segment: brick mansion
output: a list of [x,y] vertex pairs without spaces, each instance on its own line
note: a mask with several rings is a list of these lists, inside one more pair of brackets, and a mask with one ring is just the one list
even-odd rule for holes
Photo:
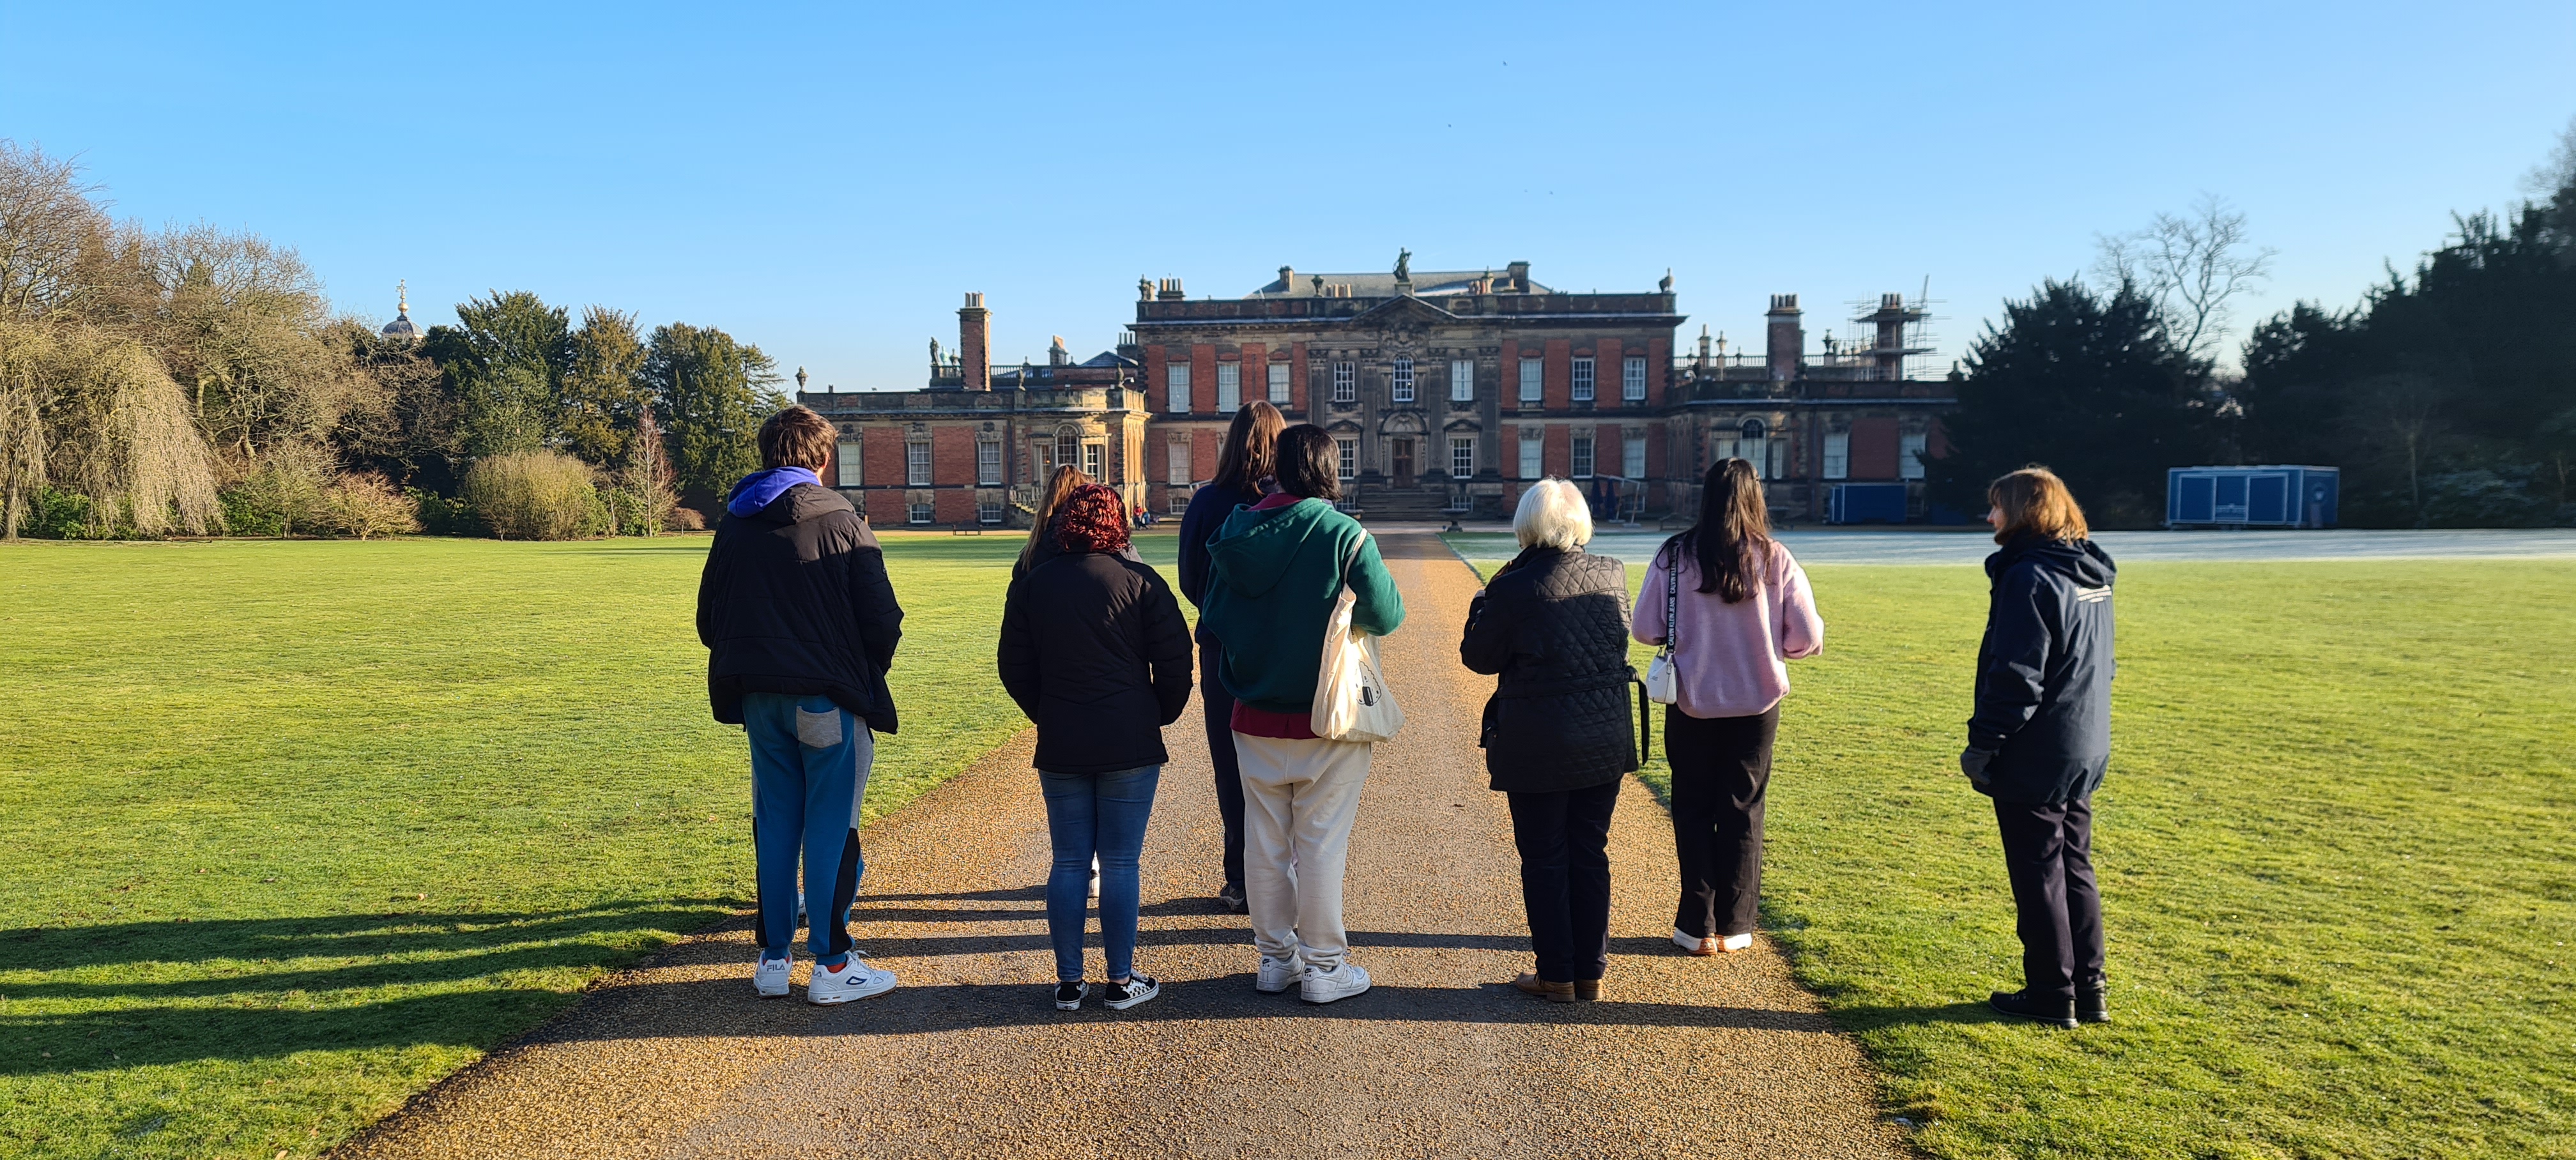
[[[1952,382],[1909,375],[1908,360],[1922,357],[1923,305],[1892,293],[1854,307],[1850,334],[1811,356],[1797,294],[1771,296],[1763,351],[1730,353],[1706,331],[1677,351],[1684,321],[1669,275],[1649,291],[1569,293],[1536,281],[1527,262],[1478,271],[1411,271],[1406,257],[1389,274],[1304,273],[1282,266],[1273,281],[1238,297],[1187,297],[1179,279],[1139,280],[1133,323],[1114,348],[1077,362],[1059,337],[1044,364],[996,365],[990,359],[992,316],[980,294],[966,294],[953,352],[932,341],[926,384],[910,391],[798,392],[840,429],[838,458],[824,473],[877,524],[1023,526],[1039,485],[1058,464],[1073,463],[1153,512],[1178,512],[1213,471],[1226,425],[1243,402],[1261,398],[1335,436],[1348,507],[1369,521],[1507,517],[1523,486],[1550,475],[1586,486],[1603,518],[1648,520],[1695,513],[1700,474],[1716,459],[1742,455],[1764,472],[1775,519],[1826,520],[1834,489],[1849,484],[1901,485],[1905,518],[1923,518],[1922,459],[1943,452],[1937,416],[1956,402]],[[1899,492],[1879,487],[1891,519]]]

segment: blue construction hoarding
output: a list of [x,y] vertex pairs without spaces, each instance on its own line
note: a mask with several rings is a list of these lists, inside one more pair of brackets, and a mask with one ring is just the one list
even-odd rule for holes
[[2173,528],[2208,527],[2327,528],[2335,526],[2339,493],[2339,469],[2332,467],[2291,465],[2177,467],[2169,469],[2166,526]]

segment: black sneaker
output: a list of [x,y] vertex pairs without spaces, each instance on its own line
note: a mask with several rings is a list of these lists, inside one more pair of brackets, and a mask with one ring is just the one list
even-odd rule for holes
[[1216,896],[1216,900],[1229,912],[1235,914],[1248,914],[1248,904],[1244,887],[1238,883],[1227,883]]
[[1075,1011],[1079,1009],[1088,992],[1087,983],[1080,981],[1060,982],[1056,989],[1054,1002],[1055,1008],[1060,1011]]
[[2077,1019],[2085,1023],[2106,1023],[2111,1022],[2107,1004],[2107,982],[2097,981],[2078,984],[2075,1002]]
[[1999,1014],[2036,1021],[2069,1030],[2078,1027],[2074,999],[2031,998],[2026,991],[2009,993],[1997,992],[1991,993],[1989,1006]]
[[1159,982],[1152,977],[1136,974],[1124,983],[1112,981],[1104,986],[1104,1006],[1112,1010],[1125,1010],[1153,999],[1159,995]]

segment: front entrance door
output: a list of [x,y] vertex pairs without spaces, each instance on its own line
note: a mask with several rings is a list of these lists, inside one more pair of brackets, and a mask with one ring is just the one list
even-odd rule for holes
[[1393,465],[1393,481],[1400,486],[1412,486],[1417,482],[1415,478],[1415,439],[1400,437],[1391,440],[1391,450]]

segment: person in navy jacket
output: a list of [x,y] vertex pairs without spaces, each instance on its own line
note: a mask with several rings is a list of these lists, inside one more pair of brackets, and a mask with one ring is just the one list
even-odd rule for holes
[[[1258,503],[1264,498],[1258,482],[1275,474],[1275,445],[1286,424],[1282,413],[1266,399],[1245,403],[1234,416],[1219,452],[1213,477],[1193,493],[1179,527],[1178,582],[1182,595],[1196,607],[1205,606],[1210,574],[1209,543],[1236,509]],[[1229,722],[1235,703],[1218,677],[1223,648],[1203,622],[1196,633],[1200,662],[1199,688],[1223,831],[1222,884],[1216,900],[1232,913],[1246,914],[1244,796]]]
[[1989,520],[2000,548],[1984,562],[1991,583],[1989,614],[1975,672],[1975,705],[1959,766],[1975,788],[1994,800],[2024,953],[2025,988],[2017,992],[1995,992],[1989,1002],[2000,1013],[2066,1027],[2108,1020],[2101,904],[2090,859],[2091,796],[2105,774],[2110,754],[2110,692],[2114,675],[2113,560],[2091,541],[2083,513],[2059,477],[2035,465],[2006,475],[1991,484]]

